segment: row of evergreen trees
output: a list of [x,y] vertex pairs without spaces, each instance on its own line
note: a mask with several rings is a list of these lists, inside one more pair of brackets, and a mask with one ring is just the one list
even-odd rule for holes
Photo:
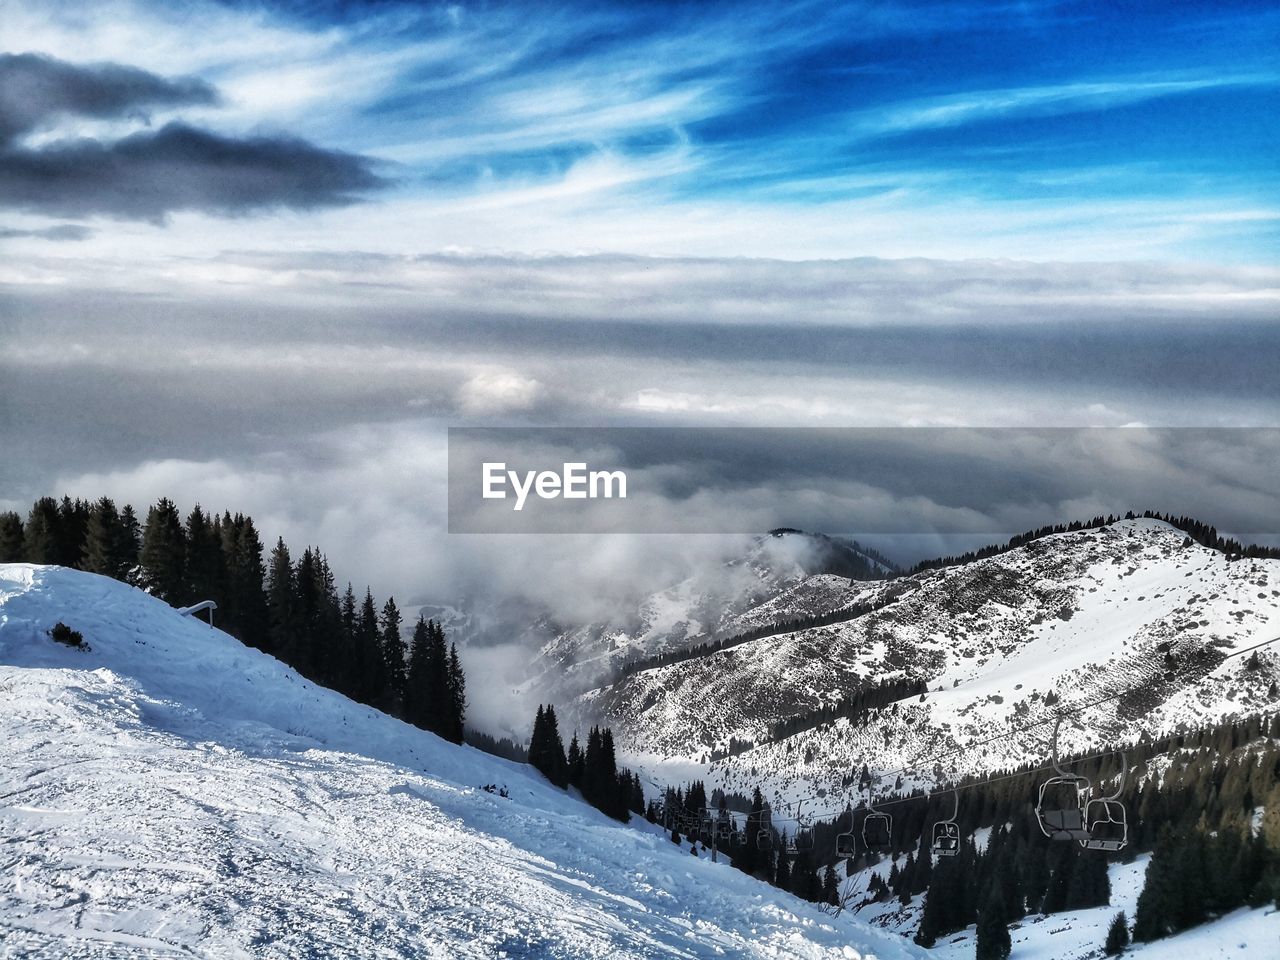
[[25,522],[13,512],[0,514],[0,561],[57,564],[109,576],[135,585],[172,604],[183,607],[209,598],[217,602],[217,625],[249,645],[270,653],[308,678],[455,742],[463,741],[466,703],[465,676],[455,647],[447,645],[442,627],[419,616],[406,651],[401,613],[392,597],[378,607],[369,588],[360,600],[350,583],[340,597],[326,556],[309,546],[295,563],[284,540],[279,538],[264,565],[262,542],[251,516],[207,513],[197,504],[183,520],[176,504],[164,497],[149,507],[143,524],[130,504],[120,508],[108,497],[90,501],[46,497],[35,502]]
[[607,728],[591,727],[585,748],[581,746],[575,731],[566,752],[553,705],[538,706],[527,751],[528,762],[546,776],[550,782],[563,789],[571,786],[578,789],[585,800],[607,815],[625,823],[629,821],[631,813],[643,814],[645,809],[643,788],[639,776],[617,766],[613,733]]
[[[736,868],[810,902],[836,905],[839,894],[839,880],[833,860],[822,864],[816,850],[802,850],[790,855],[784,852],[784,838],[771,827],[769,810],[758,787],[747,804],[740,804],[717,789],[709,798],[703,781],[694,781],[684,786],[667,789],[662,802],[651,803],[645,811],[646,818],[669,829],[672,842],[690,841],[692,854],[699,854],[699,845],[729,859]],[[729,811],[745,805],[746,819],[740,825]],[[767,847],[761,848],[758,838],[762,830],[774,838]]]
[[[1106,855],[1044,840],[1028,814],[1037,777],[1024,777],[993,784],[979,784],[964,792],[959,822],[969,836],[980,826],[995,827],[985,851],[979,855],[967,839],[958,855],[929,866],[931,857],[908,855],[906,867],[883,890],[871,885],[872,899],[897,895],[901,900],[928,891],[916,941],[927,945],[976,921],[980,958],[1008,955],[986,951],[1003,941],[994,928],[1030,913],[1052,913],[1109,903],[1106,862],[1154,850],[1134,921],[1133,938],[1144,942],[1172,934],[1247,904],[1257,906],[1280,900],[1280,717],[1255,716],[1130,747],[1140,769],[1160,753],[1171,757],[1161,777],[1140,778],[1121,794],[1129,812],[1130,844],[1122,854]],[[923,825],[919,849],[927,850],[927,827],[938,815],[922,797],[895,806],[895,832],[906,831],[898,850],[914,848],[914,831]],[[1119,773],[1116,757],[1079,765],[1097,784]],[[1129,937],[1126,917],[1108,935],[1108,949],[1121,950]],[[1252,829],[1256,808],[1264,809],[1261,831]]]

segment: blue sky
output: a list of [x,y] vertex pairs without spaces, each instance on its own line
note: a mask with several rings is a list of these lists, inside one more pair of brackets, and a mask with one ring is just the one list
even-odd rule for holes
[[[1040,259],[1163,259],[1272,264],[1276,246],[1280,11],[1264,3],[809,3],[154,4],[51,5],[5,1],[0,50],[41,53],[75,63],[110,60],[166,77],[194,76],[218,89],[220,102],[151,110],[151,123],[179,120],[235,137],[262,131],[369,158],[389,185],[362,195],[358,210],[311,223],[384,251],[445,249],[771,256],[792,259],[857,256],[983,256]],[[138,128],[137,114],[92,125],[63,115],[33,137],[117,136]],[[272,230],[268,243],[296,244],[308,228],[264,208],[254,214]],[[181,244],[181,228],[129,234],[140,243]],[[201,222],[200,233],[232,244],[226,230]]]
[[[503,571],[516,592],[550,556],[542,545],[444,552],[444,427],[467,424],[773,426],[1274,426],[1280,419],[1273,358],[1280,352],[1277,173],[1280,11],[1263,4],[909,3],[359,4],[0,0],[0,450],[0,510],[55,491],[143,503],[162,495],[250,512],[292,542],[320,542],[352,576],[401,594]],[[677,576],[657,545],[633,552],[595,541],[558,554],[565,590]],[[1017,529],[1135,506],[1182,512],[1196,503],[1114,504],[1094,489],[1064,498],[1049,486],[974,519],[975,529]],[[1276,515],[1274,497],[1218,480],[1204,490],[1225,523]],[[854,511],[901,498],[816,474],[801,499]],[[784,512],[794,498],[762,487],[736,506],[760,529],[796,522]],[[1245,438],[1239,476],[1275,476],[1255,440]],[[922,524],[952,503],[917,503]]]

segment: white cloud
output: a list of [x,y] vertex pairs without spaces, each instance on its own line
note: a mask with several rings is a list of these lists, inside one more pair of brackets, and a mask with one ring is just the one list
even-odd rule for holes
[[867,131],[894,132],[918,129],[955,126],[1013,114],[1069,113],[1099,109],[1162,97],[1232,86],[1276,86],[1280,79],[1276,74],[1225,74],[1192,78],[1162,78],[1142,77],[963,92],[881,108],[865,116],[860,123]]
[[523,377],[511,371],[495,369],[477,373],[460,386],[458,393],[461,409],[468,414],[481,416],[526,411],[532,408],[543,393],[543,385],[536,379]]

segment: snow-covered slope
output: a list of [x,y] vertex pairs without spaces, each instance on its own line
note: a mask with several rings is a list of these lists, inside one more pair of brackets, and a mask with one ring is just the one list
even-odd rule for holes
[[[921,955],[913,946],[847,916],[832,917],[722,865],[694,858],[654,831],[617,825],[518,766],[436,738],[311,684],[276,661],[124,584],[55,567],[0,566],[0,955],[64,957],[850,957],[869,952],[886,959]],[[82,632],[92,651],[58,646],[45,634],[59,619]],[[509,798],[485,791],[484,785],[506,787]]]
[[[844,622],[756,640],[705,656],[635,674],[583,696],[577,710],[610,722],[633,760],[653,771],[705,776],[713,783],[747,790],[761,782],[775,798],[822,790],[838,791],[851,770],[891,771],[946,752],[962,751],[937,773],[945,780],[1043,758],[1047,731],[966,750],[962,748],[1054,714],[1050,694],[1066,706],[1124,694],[1064,728],[1064,749],[1086,749],[1107,738],[1238,715],[1261,706],[1280,671],[1280,650],[1264,650],[1259,669],[1250,669],[1245,658],[1223,660],[1232,651],[1280,635],[1280,560],[1234,560],[1192,542],[1179,530],[1158,521],[1133,519],[1097,529],[1051,536],[995,557],[897,580],[875,588],[897,596],[877,610]],[[869,684],[902,677],[927,680],[929,693],[875,713],[866,724],[840,721],[769,743],[770,724],[841,699]],[[733,738],[758,745],[713,767],[692,763]]]
[[[1048,914],[1030,914],[1010,927],[1013,960],[1097,960],[1115,914],[1124,911],[1131,928],[1150,859],[1149,853],[1128,862],[1111,863],[1108,869],[1111,893],[1109,906]],[[1280,947],[1280,911],[1268,907],[1237,910],[1215,921],[1158,941],[1132,944],[1123,954],[1133,960],[1250,960],[1274,957]],[[904,906],[896,900],[869,904],[857,910],[857,916],[909,939],[914,933],[922,911],[924,896],[919,894]],[[943,938],[928,952],[932,960],[970,960],[974,956],[976,931],[972,924],[966,929]],[[906,859],[905,855],[895,861],[887,859],[871,868],[885,878],[895,862],[901,869]],[[858,890],[865,890],[869,870],[848,879]]]

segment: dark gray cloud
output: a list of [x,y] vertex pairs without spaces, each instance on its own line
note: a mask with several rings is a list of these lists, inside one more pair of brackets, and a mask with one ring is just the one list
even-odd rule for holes
[[135,68],[114,64],[79,65],[34,53],[18,54],[0,54],[0,146],[10,145],[23,136],[67,115],[104,119],[142,115],[147,108],[217,104],[220,98],[212,86],[196,78],[166,78]]
[[13,239],[39,239],[58,242],[67,241],[79,241],[87,239],[95,233],[92,229],[78,224],[60,224],[49,227],[29,229],[0,227],[0,240]]
[[161,221],[172,211],[195,210],[234,215],[272,207],[307,209],[353,203],[361,193],[381,187],[385,181],[374,173],[368,158],[324,149],[299,139],[278,137],[230,138],[177,123],[172,123],[155,132],[143,131],[107,145],[91,138],[60,142],[40,149],[19,148],[0,152],[0,205],[58,216],[104,215],[121,218]]
[[191,209],[233,216],[271,207],[306,209],[354,203],[365,193],[386,185],[368,158],[324,148],[289,136],[236,137],[213,133],[179,122],[170,122],[157,131],[143,130],[108,143],[92,138],[63,139],[34,146],[21,143],[25,135],[51,125],[63,117],[117,118],[142,117],[147,108],[215,105],[220,100],[215,88],[196,78],[169,79],[117,64],[78,65],[35,54],[0,55],[0,206],[54,216],[76,217],[96,215],[161,222],[172,212]]

